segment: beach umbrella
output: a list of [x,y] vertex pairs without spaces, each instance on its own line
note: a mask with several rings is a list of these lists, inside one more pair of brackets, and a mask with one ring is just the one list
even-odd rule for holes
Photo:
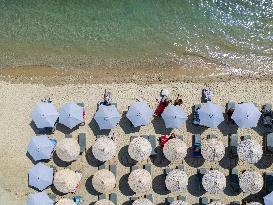
[[224,121],[223,113],[222,108],[220,105],[214,104],[212,102],[208,102],[201,106],[201,107],[198,111],[200,121],[200,125],[201,125],[212,128],[216,128],[220,123]]
[[48,137],[44,135],[39,135],[41,136],[36,136],[32,137],[28,145],[28,147],[27,151],[34,161],[44,160],[46,159],[50,159],[55,146],[55,145]]
[[98,201],[93,205],[115,205],[113,202],[107,199],[103,199]]
[[96,140],[92,148],[92,152],[95,158],[101,161],[106,161],[111,159],[115,156],[116,152],[116,144],[113,140],[108,137],[104,136],[105,137],[101,137]]
[[204,159],[210,161],[217,162],[221,160],[224,157],[225,153],[225,147],[222,141],[217,139],[208,139],[202,144],[201,148],[201,152]]
[[134,192],[139,193],[146,193],[150,191],[152,187],[152,179],[151,174],[147,171],[143,169],[137,169],[133,171],[129,174],[128,183],[130,187]]
[[240,128],[249,128],[256,127],[259,119],[261,115],[261,113],[256,106],[252,103],[243,103],[241,104],[237,104],[235,105],[235,109],[233,113],[231,118],[233,119]]
[[56,149],[56,153],[57,155],[62,161],[69,162],[76,160],[77,160],[80,154],[80,147],[77,141],[73,138],[65,138],[63,139],[57,143]]
[[166,177],[165,182],[167,189],[172,192],[181,192],[185,190],[188,184],[188,178],[187,174],[183,171],[181,170],[175,169],[168,173],[168,175]]
[[181,106],[170,105],[166,107],[161,115],[164,121],[166,128],[181,128],[182,124],[186,123],[187,117],[183,110]]
[[47,193],[43,192],[38,192],[34,194],[30,194],[28,197],[27,201],[27,205],[53,205],[54,203],[55,202],[51,199],[50,198]]
[[116,127],[116,126],[119,122],[121,118],[121,117],[118,111],[117,112],[117,108],[113,105],[110,106],[100,105],[98,110],[95,114],[94,118],[96,121],[98,125],[101,130],[106,129],[112,129]]
[[35,107],[32,112],[32,119],[34,122],[37,128],[54,127],[55,124],[59,116],[59,114],[56,109],[52,103],[46,103],[42,102],[44,103],[38,103]]
[[163,148],[163,152],[165,156],[169,161],[173,162],[180,161],[184,159],[187,153],[187,146],[184,141],[181,140],[177,138],[172,138],[174,139],[169,139],[166,144],[165,144]]
[[66,198],[62,198],[59,200],[58,201],[55,205],[77,205],[73,200]]
[[42,163],[39,163],[37,164],[29,170],[28,177],[29,181],[29,185],[36,188],[41,191],[43,190],[52,184],[53,178],[53,169],[47,166]]
[[239,183],[242,190],[247,193],[254,194],[258,193],[263,187],[263,179],[262,175],[257,172],[253,171],[245,171],[239,179]]
[[128,149],[128,152],[131,158],[137,161],[142,161],[148,159],[150,157],[152,150],[152,149],[151,145],[149,141],[143,137],[138,137],[134,139],[130,142]]
[[217,194],[221,192],[225,189],[226,185],[226,180],[225,175],[217,170],[209,170],[202,178],[202,184],[205,190],[210,193],[213,194]]
[[264,200],[264,204],[267,205],[272,205],[273,203],[273,192],[270,193],[264,197],[263,196]]
[[143,126],[144,126],[150,123],[153,112],[149,106],[148,105],[146,101],[137,102],[139,101],[135,102],[133,102],[130,106],[128,112],[126,113],[126,117],[130,120],[134,127]]
[[114,175],[111,171],[104,169],[103,169],[96,172],[92,179],[92,184],[95,190],[101,193],[110,193],[115,187],[116,183],[116,179]]
[[238,155],[240,160],[242,160],[252,164],[256,163],[261,159],[263,155],[263,151],[262,147],[257,141],[250,139],[245,139],[247,140],[242,140],[239,144],[237,150]]
[[80,179],[79,178],[77,174],[73,171],[69,169],[65,169],[58,171],[54,176],[54,185],[57,190],[63,193],[75,192],[76,189],[79,184]]
[[145,198],[141,198],[136,200],[131,204],[134,205],[153,205],[153,203],[149,200]]
[[177,200],[173,202],[169,205],[188,205],[188,203],[181,200]]
[[63,106],[60,110],[59,123],[62,124],[71,129],[83,122],[83,107],[80,106],[73,102],[69,102],[64,105]]

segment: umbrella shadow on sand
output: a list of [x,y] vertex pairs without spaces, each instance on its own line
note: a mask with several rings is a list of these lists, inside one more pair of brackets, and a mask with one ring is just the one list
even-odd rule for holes
[[131,196],[134,195],[135,192],[131,189],[128,183],[129,173],[128,173],[124,175],[120,178],[119,185],[119,189],[123,195],[127,196]]
[[202,184],[202,180],[200,180],[200,177],[196,174],[191,176],[190,176],[188,180],[188,184],[187,189],[190,194],[194,196],[198,197],[202,196],[206,192],[203,187]]
[[51,191],[56,195],[61,196],[65,196],[66,194],[61,192],[56,189],[54,185],[51,185]]
[[232,134],[236,134],[238,130],[239,127],[237,125],[234,121],[228,122],[227,123],[227,118],[225,114],[224,118],[225,116],[225,120],[219,124],[218,128],[223,135],[223,136],[227,136]]
[[189,147],[187,150],[187,154],[185,158],[185,162],[191,167],[198,168],[196,167],[201,167],[204,163],[205,161],[203,157],[194,157],[194,152],[193,147]]
[[134,127],[132,123],[130,121],[126,116],[127,111],[124,111],[121,117],[121,119],[119,123],[120,127],[121,127],[125,134],[136,133],[140,131],[140,126],[138,127]]
[[103,164],[105,163],[101,161],[100,161],[94,157],[96,156],[93,155],[92,148],[91,146],[86,152],[86,160],[88,164],[94,167],[98,167]]
[[164,156],[163,149],[161,146],[157,146],[156,149],[156,153],[158,153],[154,156],[149,157],[151,158],[151,162],[157,167],[164,167],[168,166],[171,162]]
[[39,135],[40,133],[37,128],[34,122],[35,121],[31,121],[29,124],[29,125],[37,136],[38,133]]
[[219,165],[223,168],[225,169],[229,169],[231,168],[231,164],[230,161],[231,161],[229,157],[229,151],[230,151],[229,147],[225,147],[225,153],[223,158],[219,161]]
[[97,123],[93,117],[91,121],[89,124],[88,124],[90,128],[95,136],[100,135],[104,135],[108,136],[111,130],[100,130],[100,129]]
[[79,125],[76,126],[72,129],[69,128],[62,124],[58,123],[56,127],[56,131],[57,130],[65,134],[69,134],[73,132],[78,129],[79,129]]
[[130,157],[130,156],[128,152],[128,149],[129,145],[125,145],[127,146],[122,147],[119,152],[118,154],[118,158],[121,164],[126,167],[129,167],[136,164],[138,162],[134,160]]
[[152,183],[152,187],[154,192],[160,195],[166,195],[170,193],[169,189],[168,191],[165,184],[165,174],[161,174],[157,176],[153,179]]
[[156,134],[164,134],[169,135],[172,131],[172,129],[168,128],[165,127],[165,125],[164,121],[162,117],[154,117],[151,122],[152,123]]
[[88,193],[95,196],[100,194],[101,193],[97,192],[93,186],[92,182],[93,176],[93,175],[89,177],[86,181],[85,186]]
[[71,165],[72,163],[73,162],[68,162],[62,161],[57,155],[55,151],[53,154],[53,161],[57,166],[62,167],[67,167]]

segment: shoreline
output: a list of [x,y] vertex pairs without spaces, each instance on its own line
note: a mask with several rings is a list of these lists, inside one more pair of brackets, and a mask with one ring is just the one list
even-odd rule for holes
[[21,83],[42,84],[50,86],[72,84],[107,84],[118,83],[153,84],[171,83],[180,82],[193,82],[191,83],[199,82],[206,83],[222,81],[225,82],[238,79],[253,80],[260,80],[273,82],[272,75],[260,75],[248,74],[240,75],[230,74],[221,70],[223,69],[213,65],[211,67],[201,68],[187,68],[186,66],[182,66],[174,68],[162,69],[164,68],[150,68],[134,69],[136,68],[120,69],[107,68],[105,69],[74,69],[56,68],[48,66],[38,65],[32,65],[30,66],[7,67],[0,69],[0,80],[11,83]]

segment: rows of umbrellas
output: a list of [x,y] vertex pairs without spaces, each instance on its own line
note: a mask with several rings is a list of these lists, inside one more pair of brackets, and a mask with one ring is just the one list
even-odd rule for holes
[[[57,121],[62,124],[71,129],[84,122],[84,118],[85,112],[83,107],[73,102],[67,103],[61,108],[59,113],[52,103],[43,102],[36,105],[32,113],[32,119],[39,130],[40,129],[50,127],[54,127]],[[256,127],[261,114],[257,107],[252,103],[244,103],[240,104],[237,104],[231,118],[233,119],[240,128],[247,128]],[[131,104],[127,113],[126,112],[126,117],[130,120],[134,127],[145,126],[151,122],[153,112],[146,101],[136,101]],[[212,128],[216,128],[220,123],[224,121],[223,113],[223,109],[220,105],[214,104],[211,102],[207,102],[201,106],[201,108],[197,110],[201,125]],[[94,116],[94,118],[100,129],[112,129],[116,127],[122,117],[114,105],[107,106],[105,105],[100,105]],[[181,106],[169,105],[163,110],[162,117],[165,123],[166,128],[181,128],[188,118]]]

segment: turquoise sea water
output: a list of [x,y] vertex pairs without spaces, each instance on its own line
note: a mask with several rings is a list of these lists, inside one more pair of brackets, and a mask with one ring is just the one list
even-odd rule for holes
[[248,72],[261,73],[273,71],[273,0],[135,0],[23,0],[0,0],[0,67],[23,65],[49,65],[59,67],[87,67],[91,69],[95,67],[135,67],[136,69],[144,67],[171,67],[179,64],[183,65],[193,63],[203,65],[211,62],[223,65],[229,72]]

